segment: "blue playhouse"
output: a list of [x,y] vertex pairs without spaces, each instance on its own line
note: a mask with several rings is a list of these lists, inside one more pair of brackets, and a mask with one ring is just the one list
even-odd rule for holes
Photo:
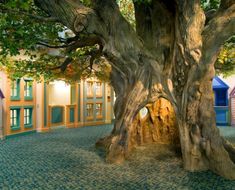
[[223,126],[230,125],[229,118],[229,109],[228,92],[229,86],[223,81],[218,77],[216,75],[213,80],[213,88],[215,99],[214,97],[215,102],[214,103],[214,107],[216,114],[216,124],[219,126]]

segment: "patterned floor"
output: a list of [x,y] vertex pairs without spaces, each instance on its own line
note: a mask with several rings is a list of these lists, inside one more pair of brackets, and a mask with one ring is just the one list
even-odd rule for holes
[[108,190],[112,189],[117,190],[140,190],[156,189],[169,190],[173,189],[182,190],[208,190],[235,190],[235,181],[229,181],[210,172],[191,173],[187,172],[182,169],[182,162],[178,154],[162,145],[154,145],[150,147],[141,147],[135,151],[130,159],[121,165],[106,164],[104,161],[104,152],[97,150],[94,146],[95,142],[101,137],[111,132],[112,125],[89,127],[75,129],[58,129],[46,134],[34,134],[8,139],[0,143],[0,190],[81,190],[94,190],[98,189],[103,190]]

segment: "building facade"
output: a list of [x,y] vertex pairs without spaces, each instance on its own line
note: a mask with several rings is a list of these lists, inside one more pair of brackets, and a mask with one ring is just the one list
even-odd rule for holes
[[229,87],[223,80],[216,76],[213,80],[214,101],[214,108],[216,115],[216,124],[219,125],[228,125],[230,124],[229,117],[229,108],[228,95],[228,91]]
[[93,78],[80,81],[72,85],[68,85],[62,81],[57,81],[49,83],[42,82],[38,83],[28,78],[23,78],[13,81],[9,80],[4,72],[0,71],[1,86],[0,86],[6,98],[3,100],[3,112],[2,116],[3,136],[8,137],[14,135],[36,132],[48,132],[53,128],[58,126],[70,128],[91,125],[96,125],[100,124],[111,123],[112,119],[112,106],[113,102],[112,89],[108,84]]
[[235,126],[235,87],[234,87],[231,92],[230,95],[230,100],[231,114],[231,125],[234,126]]
[[5,97],[0,87],[0,139],[4,138],[3,137],[3,100]]
[[235,126],[235,79],[235,75],[233,75],[226,78],[220,77],[222,76],[216,77],[218,76],[214,77],[213,81],[214,101],[214,107],[216,115],[216,124],[219,126]]

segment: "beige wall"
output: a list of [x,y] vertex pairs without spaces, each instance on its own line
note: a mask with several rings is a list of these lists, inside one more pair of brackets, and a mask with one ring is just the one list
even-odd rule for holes
[[106,123],[110,123],[112,118],[112,112],[111,108],[112,110],[111,103],[112,102],[111,95],[111,89],[110,87],[106,82],[105,87],[105,106],[106,104],[105,111],[106,109],[105,114],[106,112],[105,121]]
[[0,99],[0,139],[4,138],[3,137],[3,121],[2,123],[3,117],[3,112],[2,114],[3,107],[3,103],[1,97]]
[[[2,114],[3,106],[3,102],[1,98],[0,99],[0,139],[2,135],[2,131],[3,121],[2,123],[3,119],[2,117],[3,115],[2,116],[3,112]],[[3,92],[3,79],[1,75],[1,70],[0,72],[0,88]]]
[[69,105],[70,103],[70,85],[68,85],[61,81],[56,81],[54,82],[49,84],[49,93],[48,91],[49,99],[49,105]]
[[225,77],[227,78],[220,76],[219,77],[230,87],[228,91],[229,95],[230,93],[235,86],[235,75],[231,75],[233,76]]
[[43,90],[44,84],[42,83],[37,83],[36,86],[36,97],[37,95],[36,100],[36,128],[39,132],[42,127],[43,129],[43,123],[44,125],[43,120],[44,122],[43,117]]

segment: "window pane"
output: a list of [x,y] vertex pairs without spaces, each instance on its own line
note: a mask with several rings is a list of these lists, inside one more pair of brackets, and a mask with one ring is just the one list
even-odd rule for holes
[[19,84],[19,80],[15,80],[17,81],[12,81],[11,89],[11,93],[10,93],[12,97],[18,96],[19,95],[18,92]]
[[25,108],[24,111],[24,124],[27,125],[31,124],[32,122],[31,116],[32,110],[31,108]]
[[101,84],[102,83],[98,82],[96,84],[96,94],[97,96],[101,96],[102,95],[102,91]]
[[86,105],[87,109],[87,116],[93,116],[93,104],[88,104]]
[[32,93],[31,82],[29,81],[25,81],[24,92],[24,96],[29,97],[33,94]]
[[92,82],[87,82],[87,94],[88,96],[92,96],[93,94],[92,90],[93,86]]
[[96,115],[102,115],[102,105],[103,104],[100,103],[96,104]]

